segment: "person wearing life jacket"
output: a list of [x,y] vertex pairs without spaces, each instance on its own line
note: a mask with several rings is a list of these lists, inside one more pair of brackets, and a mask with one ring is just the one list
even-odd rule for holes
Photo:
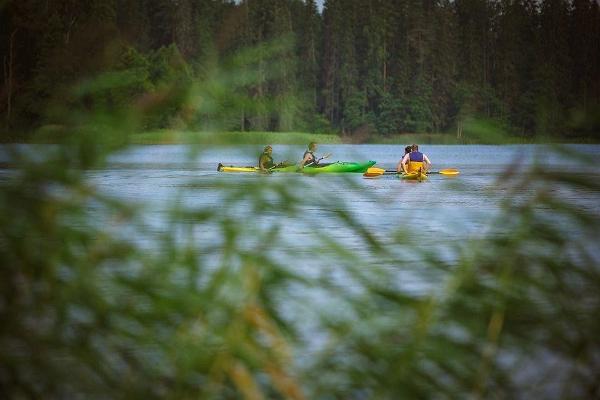
[[401,172],[408,173],[416,172],[420,170],[427,172],[431,166],[431,162],[425,154],[419,152],[417,143],[411,146],[411,152],[405,155],[402,159],[397,166],[397,172]]
[[308,150],[304,152],[303,158],[301,162],[300,163],[299,168],[303,168],[305,166],[315,166],[317,165],[319,161],[317,158],[314,153],[316,151],[317,147],[317,143],[313,142],[310,142],[308,146]]
[[405,147],[405,152],[403,156],[400,160],[397,166],[397,171],[400,172],[401,170],[401,163],[404,157],[412,151],[412,147],[413,146],[409,145]]
[[261,171],[268,171],[274,167],[275,167],[275,164],[272,157],[272,146],[269,145],[264,148],[263,152],[260,156],[259,159],[258,166]]
[[258,165],[260,172],[270,172],[274,168],[283,168],[292,165],[289,161],[286,160],[275,164],[272,155],[272,146],[268,145],[264,149],[262,154],[260,155]]

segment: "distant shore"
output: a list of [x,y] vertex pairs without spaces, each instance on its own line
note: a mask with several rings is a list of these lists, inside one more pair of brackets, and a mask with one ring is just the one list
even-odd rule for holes
[[[405,145],[413,143],[426,144],[460,145],[469,144],[531,144],[554,143],[600,143],[596,137],[523,137],[500,135],[465,135],[459,138],[455,134],[441,133],[403,133],[384,136],[378,135],[345,135],[299,132],[260,132],[256,131],[242,132],[214,132],[162,129],[158,130],[130,134],[128,138],[128,143],[136,145],[193,144],[213,145],[268,144],[296,144],[305,145],[312,141],[322,144],[392,144]],[[57,131],[40,130],[37,134],[29,135],[29,139],[25,140],[18,139],[21,135],[14,137],[0,136],[0,143],[58,143],[64,135]]]
[[414,143],[423,144],[439,144],[450,145],[473,144],[530,144],[553,143],[600,143],[592,138],[535,137],[531,138],[498,135],[480,136],[465,136],[458,138],[454,134],[436,133],[404,133],[385,136],[377,135],[360,136],[310,133],[306,132],[260,132],[256,131],[240,132],[218,132],[217,133],[192,131],[166,130],[155,131],[132,134],[129,141],[133,144],[192,144],[223,145],[252,144],[298,144],[305,145],[312,141],[322,144],[402,144],[406,145]]
[[305,145],[312,141],[322,144],[402,144],[407,145],[412,143],[456,145],[467,144],[528,144],[551,143],[600,143],[592,138],[577,138],[543,137],[526,138],[522,137],[494,135],[488,136],[465,136],[458,138],[454,134],[434,133],[404,133],[385,136],[375,135],[361,136],[311,133],[305,132],[219,132],[215,133],[191,131],[165,130],[154,131],[134,134],[130,135],[130,143],[135,144],[190,144],[195,143],[211,145],[266,144],[300,144]]
[[134,144],[196,144],[219,145],[256,144],[301,144],[305,145],[312,141],[324,144],[340,144],[344,142],[338,135],[332,134],[318,134],[302,132],[211,132],[166,130],[156,130],[158,131],[144,132],[130,135],[130,142]]

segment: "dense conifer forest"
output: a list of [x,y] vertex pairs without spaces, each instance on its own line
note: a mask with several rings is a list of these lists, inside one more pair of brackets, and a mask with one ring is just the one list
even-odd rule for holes
[[[173,127],[198,130],[211,127],[211,115],[193,115],[176,100],[195,84],[210,81],[220,69],[236,64],[239,69],[251,64],[256,73],[252,82],[242,86],[249,101],[242,107],[229,107],[225,98],[220,105],[219,121],[227,121],[221,129],[247,131],[283,131],[342,132],[347,135],[386,135],[405,132],[443,132],[460,136],[464,119],[475,116],[495,121],[517,136],[547,135],[595,138],[600,130],[600,9],[596,0],[326,0],[322,11],[313,0],[244,0],[240,1],[190,0],[21,0],[0,2],[0,55],[3,73],[0,90],[1,125],[5,136],[46,126],[61,126],[60,118],[52,113],[54,104],[68,104],[72,110],[92,110],[99,106],[115,112],[143,102],[162,105],[143,119],[142,129]],[[85,89],[94,77],[95,96],[76,96],[72,92]]]

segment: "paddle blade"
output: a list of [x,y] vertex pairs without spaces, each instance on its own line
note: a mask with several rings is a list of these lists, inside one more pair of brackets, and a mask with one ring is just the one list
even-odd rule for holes
[[383,173],[375,172],[370,172],[368,171],[363,174],[364,177],[372,178],[373,177],[378,177],[383,175]]
[[457,169],[453,168],[449,168],[447,169],[443,169],[439,171],[439,174],[446,175],[457,175],[461,172]]
[[380,168],[376,167],[371,167],[367,169],[366,173],[371,174],[377,174],[379,175],[385,173],[385,169]]
[[362,175],[365,177],[377,177],[382,175],[389,171],[387,171],[384,169],[376,167],[371,167],[367,169],[367,171]]

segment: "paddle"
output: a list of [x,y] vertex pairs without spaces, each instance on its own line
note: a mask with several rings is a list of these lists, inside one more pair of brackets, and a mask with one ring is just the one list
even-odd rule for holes
[[[398,174],[398,172],[394,170],[387,170],[380,168],[374,167],[370,167],[362,176],[369,177],[374,177],[386,174]],[[444,169],[437,171],[428,171],[427,174],[440,174],[450,176],[454,176],[459,174],[461,172],[457,169],[453,168],[447,168],[449,169]]]
[[305,166],[310,166],[314,164],[318,164],[321,160],[329,158],[332,154],[333,153],[327,153],[322,157],[317,159],[316,162],[312,162],[303,166],[307,167]]

